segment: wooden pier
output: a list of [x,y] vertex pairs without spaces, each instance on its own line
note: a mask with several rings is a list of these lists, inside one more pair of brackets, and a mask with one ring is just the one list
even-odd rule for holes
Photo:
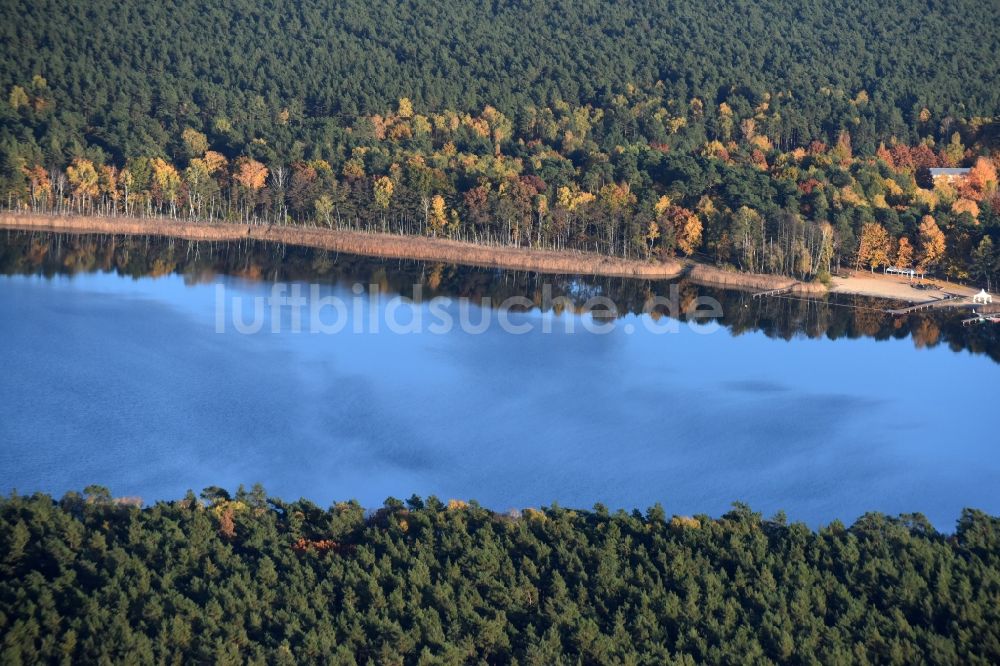
[[966,326],[976,323],[1000,323],[1000,313],[989,314],[977,313],[973,312],[975,316],[968,318],[962,320],[962,324]]
[[903,308],[886,310],[889,314],[898,315],[903,315],[922,310],[944,305],[947,307],[956,307],[967,304],[967,297],[955,294],[948,293],[943,297],[930,300],[919,303]]

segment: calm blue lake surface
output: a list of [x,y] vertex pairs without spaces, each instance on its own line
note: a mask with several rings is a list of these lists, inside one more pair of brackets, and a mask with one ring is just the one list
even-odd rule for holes
[[[282,308],[276,333],[268,309],[258,334],[237,333],[231,314],[234,295],[243,299],[243,312],[251,321],[250,297],[271,295],[272,283],[224,275],[129,277],[98,271],[54,276],[0,275],[0,489],[56,494],[95,483],[150,501],[178,498],[188,489],[262,482],[270,494],[325,503],[351,498],[376,507],[388,496],[431,495],[475,500],[498,510],[559,502],[563,506],[643,508],[660,501],[669,514],[723,513],[736,499],[768,514],[780,509],[815,526],[837,518],[850,522],[866,511],[923,512],[941,529],[950,529],[964,506],[1000,514],[1000,458],[994,418],[1000,367],[987,356],[938,345],[919,349],[911,337],[773,338],[753,329],[736,336],[726,325],[711,334],[681,322],[676,333],[662,334],[648,315],[625,315],[603,334],[581,330],[586,315],[532,311],[511,315],[512,324],[530,324],[532,331],[518,336],[502,329],[493,310],[469,309],[472,321],[492,316],[485,332],[416,333],[354,332],[358,312],[348,311],[344,330],[336,334],[292,333],[291,308]],[[390,288],[376,306],[380,319],[391,306],[398,320],[459,310],[455,302],[394,303]],[[353,302],[350,284],[334,280],[319,292]],[[224,289],[225,333],[217,332],[219,285]],[[564,330],[569,319],[579,324],[572,334]]]

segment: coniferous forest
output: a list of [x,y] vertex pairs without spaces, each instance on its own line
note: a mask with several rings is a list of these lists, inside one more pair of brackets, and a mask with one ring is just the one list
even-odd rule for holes
[[214,487],[181,500],[139,509],[131,499],[112,499],[106,488],[91,487],[55,502],[46,495],[0,499],[0,660],[4,663],[152,663],[607,664],[887,663],[992,664],[1000,659],[1000,521],[970,509],[961,514],[954,535],[938,534],[922,516],[865,515],[849,528],[836,522],[816,531],[778,516],[766,520],[741,504],[717,520],[704,516],[668,518],[658,505],[645,512],[574,511],[557,507],[500,514],[457,501],[390,499],[374,513],[348,502],[323,509],[307,501],[287,502],[267,497],[259,487],[233,495]]
[[[230,3],[223,7],[185,0],[166,2],[5,2],[0,9],[0,200],[10,208],[49,212],[256,221],[436,235],[494,244],[583,249],[634,258],[682,255],[732,268],[822,280],[838,266],[915,268],[952,279],[991,284],[998,274],[1000,206],[997,184],[1000,36],[992,4],[962,0],[946,3],[737,1],[716,3],[590,2],[562,3],[362,2]],[[956,182],[930,179],[929,168],[972,167],[972,173]]]

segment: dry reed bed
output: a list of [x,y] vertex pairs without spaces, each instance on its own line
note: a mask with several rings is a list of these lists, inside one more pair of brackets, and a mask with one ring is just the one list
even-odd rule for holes
[[253,239],[375,257],[440,262],[557,274],[580,274],[648,279],[669,279],[684,275],[697,284],[739,290],[765,290],[792,287],[794,294],[821,295],[828,291],[820,284],[799,282],[789,277],[774,275],[738,273],[702,264],[686,265],[674,259],[656,262],[615,258],[592,253],[508,247],[494,247],[453,240],[332,229],[179,221],[174,220],[0,213],[0,228],[79,233],[149,235],[172,237],[195,241],[229,241]]
[[829,291],[824,285],[817,283],[805,283],[790,277],[777,275],[743,273],[725,270],[713,266],[697,264],[691,267],[687,274],[688,278],[698,284],[723,288],[750,291],[763,291],[777,289],[791,288],[792,293],[817,296],[825,294]]
[[508,247],[491,247],[453,240],[329,229],[222,223],[204,223],[151,219],[63,216],[7,213],[0,215],[0,227],[15,229],[83,233],[129,234],[166,236],[198,241],[262,240],[375,257],[441,262],[558,274],[581,274],[658,279],[678,277],[684,272],[684,264],[675,260],[648,262],[608,257],[593,253]]

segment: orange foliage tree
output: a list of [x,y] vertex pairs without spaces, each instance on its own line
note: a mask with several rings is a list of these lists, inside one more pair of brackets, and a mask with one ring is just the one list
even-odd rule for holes
[[234,179],[247,190],[250,192],[255,192],[261,189],[264,185],[269,172],[267,168],[261,163],[249,157],[240,157],[236,163],[236,169],[233,175]]
[[899,239],[896,255],[895,267],[906,269],[911,267],[913,259],[913,247],[909,239],[905,235]]

